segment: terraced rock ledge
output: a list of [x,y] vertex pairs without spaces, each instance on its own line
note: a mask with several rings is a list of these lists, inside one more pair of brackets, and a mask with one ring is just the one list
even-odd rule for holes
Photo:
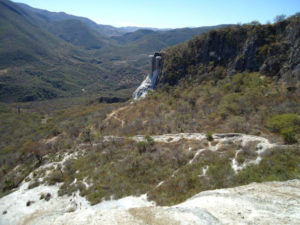
[[[180,194],[170,188],[177,184],[174,179],[179,180],[186,176],[191,176],[184,172],[197,167],[197,178],[202,185],[211,184],[210,179],[216,179],[211,171],[215,161],[210,162],[205,158],[218,157],[226,161],[216,161],[216,163],[228,162],[230,174],[225,173],[228,178],[237,175],[249,166],[254,165],[259,165],[265,156],[271,150],[276,152],[276,148],[288,148],[288,146],[271,143],[267,138],[236,133],[220,134],[213,134],[210,141],[204,133],[178,133],[149,136],[139,135],[128,137],[104,136],[99,140],[89,144],[83,143],[79,144],[77,148],[64,153],[58,153],[54,158],[50,159],[30,174],[17,189],[0,199],[0,225],[25,224],[147,224],[290,224],[298,224],[300,217],[300,180],[296,179],[283,182],[272,182],[254,183],[237,187],[203,191],[179,203],[168,206],[163,206],[152,200],[157,200],[163,196]],[[105,166],[105,171],[118,170],[122,171],[106,175],[110,177],[121,174],[119,179],[124,179],[124,175],[128,165],[135,165],[135,160],[143,160],[141,166],[150,159],[156,162],[158,178],[149,177],[143,182],[149,182],[148,187],[139,186],[134,179],[128,181],[145,192],[132,195],[119,197],[110,194],[110,199],[103,197],[99,200],[91,203],[87,201],[98,191],[99,185],[107,195],[114,192],[114,183],[107,183],[107,177],[101,177],[101,170],[98,174],[97,167],[91,166],[93,170],[85,171],[84,160],[91,163],[88,157],[92,157],[98,162],[97,157],[108,158],[97,166]],[[160,170],[166,170],[163,163],[159,163],[157,157],[167,153],[171,158],[181,154],[179,158],[182,162],[165,172],[159,173]],[[71,178],[66,178],[66,174],[70,173],[70,168],[74,165],[79,165],[78,170],[73,172]],[[123,144],[122,149],[115,149],[116,153],[106,147],[114,145]],[[131,149],[132,147],[141,145],[141,143],[146,144],[145,151]],[[117,186],[123,186],[123,180],[117,180]],[[130,174],[135,172],[130,167]],[[143,170],[137,166],[135,170]],[[225,172],[219,170],[217,174]],[[97,180],[92,177],[98,175]],[[63,179],[59,177],[61,172]],[[159,176],[164,178],[159,180]],[[152,182],[157,180],[157,184]]]
[[[6,214],[0,216],[0,224],[22,224],[26,225],[35,224],[75,224],[79,225],[84,224],[128,224],[132,225],[149,224],[211,224],[298,224],[300,217],[300,180],[293,180],[285,182],[277,182],[253,183],[249,185],[232,188],[201,192],[181,204],[170,207],[163,207],[155,206],[155,203],[147,201],[146,196],[134,197],[131,196],[117,200],[105,201],[91,207],[86,200],[76,194],[71,197],[58,197],[56,194],[57,187],[42,186],[26,191],[26,185],[24,185],[17,191],[5,197],[0,200],[0,211],[6,210]],[[49,201],[39,200],[38,195],[46,192],[51,193],[53,196]],[[31,206],[27,208],[25,202],[30,199],[36,202]]]

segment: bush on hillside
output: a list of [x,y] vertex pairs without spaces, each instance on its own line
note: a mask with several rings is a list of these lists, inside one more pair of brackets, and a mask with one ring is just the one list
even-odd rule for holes
[[293,144],[297,143],[296,134],[293,130],[294,129],[289,128],[285,128],[287,129],[283,129],[281,132],[281,135],[284,140],[285,144]]
[[267,126],[270,130],[274,132],[279,133],[284,129],[288,129],[289,128],[296,132],[299,131],[300,131],[300,116],[296,114],[291,114],[289,113],[287,114],[276,115],[271,118],[271,119],[267,121]]
[[296,134],[300,132],[300,116],[296,114],[280,114],[282,115],[277,115],[273,116],[270,120],[267,121],[267,127],[272,131],[280,134],[284,140],[285,144],[292,144],[297,143],[297,139]]
[[146,152],[147,144],[145,141],[141,141],[137,143],[136,146],[140,154],[141,153]]
[[206,134],[206,137],[208,141],[213,141],[213,133],[210,131],[209,130]]
[[82,134],[82,138],[81,136],[83,142],[88,143],[86,142],[91,143],[93,139],[93,136],[90,129],[85,129]]

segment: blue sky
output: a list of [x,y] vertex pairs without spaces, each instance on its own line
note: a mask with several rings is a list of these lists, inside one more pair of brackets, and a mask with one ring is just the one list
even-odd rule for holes
[[22,2],[36,8],[46,9],[50,11],[61,12],[61,11],[78,16],[87,17],[100,24],[108,24],[116,26],[134,26],[149,27],[168,28],[193,27],[222,24],[235,23],[246,23],[255,20],[265,23],[268,21],[273,22],[274,17],[280,14],[284,14],[288,16],[300,11],[300,0],[83,0],[13,0],[16,2]]

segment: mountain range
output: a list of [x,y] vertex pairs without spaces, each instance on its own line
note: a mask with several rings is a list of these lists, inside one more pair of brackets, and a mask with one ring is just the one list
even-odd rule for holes
[[[100,34],[108,36],[119,36],[129,32],[133,32],[142,28],[133,26],[122,27],[118,28],[113,26],[107,25],[98,24],[88,18],[70,15],[64,12],[51,12],[47,10],[39,9],[31,7],[29,5],[22,3],[17,3],[19,6],[30,11],[34,12],[40,18],[49,22],[57,21],[70,20],[78,20],[82,22],[92,29],[97,31]],[[146,29],[158,31],[159,30],[168,30],[167,28],[165,29],[152,28],[148,28]]]
[[[107,27],[119,33],[113,34],[94,23],[94,28],[88,25],[91,21],[61,13],[53,13],[17,4],[7,0],[0,0],[0,214],[0,224],[72,224],[76,223],[89,224],[103,222],[109,224],[299,224],[300,149],[300,13],[286,18],[281,18],[272,24],[263,25],[256,22],[240,25],[165,30],[141,29],[121,34],[119,28]],[[132,92],[150,70],[148,54],[151,54],[151,72],[140,86],[146,93],[128,101]]]
[[147,58],[148,54],[189,39],[196,35],[218,27],[208,27],[177,29],[173,30],[140,29],[131,27],[125,28],[117,28],[106,25],[99,25],[86,18],[69,15],[65,13],[57,13],[33,8],[27,5],[16,3],[6,0],[0,0],[1,19],[0,28],[3,32],[0,33],[0,88],[0,101],[8,102],[41,100],[61,97],[89,95],[112,96],[129,96],[134,89],[146,75],[148,70]]

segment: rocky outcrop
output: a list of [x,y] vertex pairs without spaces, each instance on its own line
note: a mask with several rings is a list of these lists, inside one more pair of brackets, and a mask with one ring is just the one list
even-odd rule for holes
[[[122,199],[105,201],[96,205],[92,206],[82,197],[77,194],[74,196],[57,196],[58,186],[40,186],[33,189],[28,189],[24,187],[0,199],[0,224],[12,225],[15,224],[24,224],[28,225],[33,224],[65,224],[86,224],[120,224],[129,225],[151,224],[155,225],[168,224],[173,225],[184,224],[195,225],[248,224],[257,224],[261,225],[274,224],[299,224],[300,212],[300,196],[299,192],[300,184],[300,180],[292,180],[283,182],[276,182],[254,183],[247,185],[233,188],[212,190],[199,193],[186,201],[178,205],[167,207],[161,207],[157,206],[152,202],[147,201],[146,196],[134,197],[130,196]],[[53,193],[55,197],[49,201],[40,200],[39,195],[45,191]],[[35,203],[27,207],[25,203],[29,199],[34,199]]]
[[162,72],[157,81],[158,86],[162,86],[165,84],[176,85],[180,79],[191,79],[196,82],[210,77],[218,79],[233,74],[247,71],[252,72],[258,72],[267,76],[277,77],[289,85],[294,85],[300,81],[300,16],[295,16],[286,20],[273,24],[261,25],[256,23],[248,24],[241,26],[234,26],[218,29],[205,34],[194,37],[191,41],[172,47],[166,50],[163,59],[164,62]]
[[133,94],[134,101],[145,97],[149,91],[154,89],[157,81],[157,79],[161,72],[162,68],[162,54],[160,53],[156,53],[153,55],[149,55],[151,67],[151,72],[141,84],[135,91]]

